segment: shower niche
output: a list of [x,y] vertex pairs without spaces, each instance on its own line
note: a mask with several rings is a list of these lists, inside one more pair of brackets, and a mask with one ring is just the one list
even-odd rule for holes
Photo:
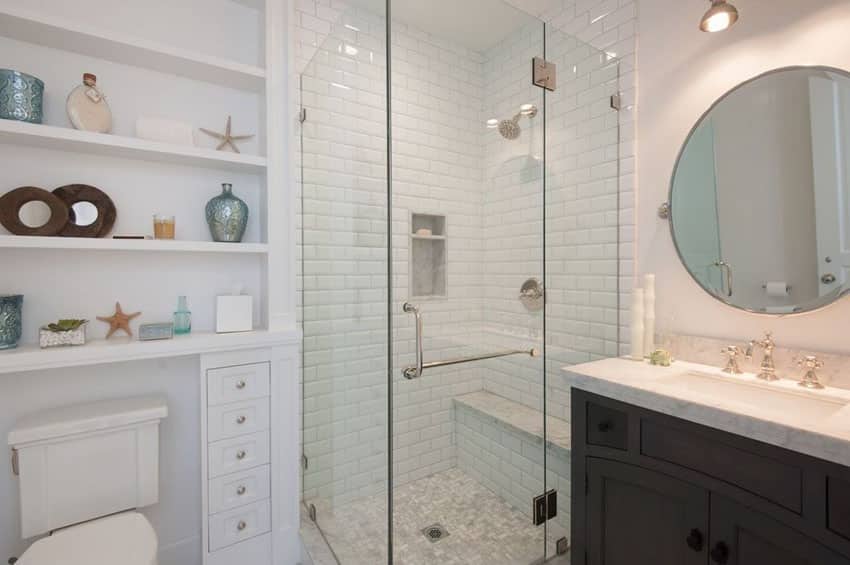
[[412,213],[410,223],[410,297],[420,299],[435,299],[447,297],[447,232],[446,216],[440,215],[417,213]]

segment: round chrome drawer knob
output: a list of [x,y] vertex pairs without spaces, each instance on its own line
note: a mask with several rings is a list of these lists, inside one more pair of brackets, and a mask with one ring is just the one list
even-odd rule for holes
[[244,485],[237,487],[237,491],[236,491],[238,496],[242,496],[247,493],[247,489]]
[[239,531],[242,531],[246,529],[247,527],[247,523],[244,521],[240,521],[237,526],[237,530]]
[[236,388],[240,390],[244,389],[247,385],[246,381],[242,380],[239,380],[236,384]]
[[245,451],[243,450],[241,450],[237,452],[236,456],[237,460],[244,460],[247,455]]
[[244,415],[240,415],[236,420],[237,424],[241,424],[240,425],[245,423],[247,419]]

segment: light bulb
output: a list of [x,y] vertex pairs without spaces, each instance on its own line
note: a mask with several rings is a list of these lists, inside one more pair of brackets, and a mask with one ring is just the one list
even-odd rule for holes
[[723,31],[732,26],[739,19],[739,14],[736,8],[725,0],[711,0],[712,5],[702,18],[700,25],[700,29],[705,32],[713,33]]

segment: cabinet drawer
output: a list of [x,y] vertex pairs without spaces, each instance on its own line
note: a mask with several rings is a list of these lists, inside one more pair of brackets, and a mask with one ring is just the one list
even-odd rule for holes
[[627,414],[621,411],[597,404],[588,401],[587,406],[587,444],[624,450],[628,450],[628,419]]
[[832,476],[827,476],[827,525],[828,529],[845,538],[850,539],[850,483],[842,479]]
[[736,486],[800,514],[802,509],[802,469],[791,464],[727,444],[710,437],[663,424],[644,417],[641,421],[641,451],[643,455],[693,470]]
[[270,368],[268,363],[261,363],[207,370],[207,385],[208,405],[212,406],[265,397],[269,396],[270,390]]
[[271,530],[270,503],[267,499],[253,504],[226,511],[209,517],[209,539],[210,551],[213,552],[234,544],[265,533]]
[[242,472],[224,476],[209,481],[209,512],[213,514],[266,499],[270,497],[270,478],[269,465]]
[[270,436],[268,430],[258,433],[220,441],[210,444],[208,450],[208,477],[212,478],[253,468],[269,463],[270,451]]
[[218,440],[251,434],[269,429],[270,413],[269,398],[254,400],[212,407],[208,411],[208,441],[213,442]]

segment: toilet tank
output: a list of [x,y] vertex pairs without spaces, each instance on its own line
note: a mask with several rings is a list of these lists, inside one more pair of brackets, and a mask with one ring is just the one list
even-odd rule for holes
[[159,424],[167,415],[167,403],[163,397],[137,397],[63,407],[31,415],[20,420],[9,434],[8,442],[14,451],[19,482],[22,537],[27,538],[114,513],[155,504],[158,500],[159,458]]

